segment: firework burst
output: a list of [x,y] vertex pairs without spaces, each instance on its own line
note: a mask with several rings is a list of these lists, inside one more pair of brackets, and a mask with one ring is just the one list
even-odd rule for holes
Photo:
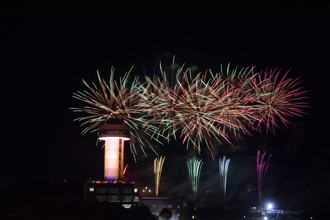
[[147,116],[150,124],[156,124],[162,132],[163,136],[169,141],[169,133],[173,134],[176,129],[175,125],[173,125],[174,112],[172,110],[176,100],[171,97],[170,91],[176,91],[178,87],[173,80],[174,77],[177,78],[181,75],[184,68],[184,65],[178,68],[175,67],[176,65],[173,58],[173,60],[171,68],[172,72],[170,73],[166,72],[162,66],[160,62],[159,67],[159,73],[155,74],[151,77],[146,75],[145,78],[145,83],[138,87],[140,100],[139,105],[139,109],[144,112]]
[[[246,105],[246,98],[251,93],[242,93],[242,88],[249,84],[243,81],[243,75],[247,75],[246,70],[239,72],[237,79],[233,77],[238,72],[235,70],[227,74],[219,73],[214,74],[212,71],[207,71],[193,74],[191,69],[181,70],[177,72],[175,88],[161,91],[160,99],[165,97],[165,101],[162,110],[156,111],[172,117],[162,118],[161,123],[166,122],[167,137],[172,136],[176,137],[178,135],[187,146],[191,145],[199,151],[204,143],[210,150],[213,149],[213,141],[221,142],[220,138],[231,144],[228,134],[230,132],[236,135],[240,133],[248,133],[245,121],[256,120],[250,107]],[[247,76],[245,81],[250,80]]]
[[151,76],[145,76],[142,83],[137,76],[130,80],[130,70],[116,82],[114,75],[114,68],[111,69],[110,78],[108,83],[97,74],[99,84],[89,84],[83,80],[88,90],[74,92],[73,97],[86,103],[88,105],[80,108],[72,108],[75,112],[88,113],[76,120],[82,122],[82,126],[86,126],[82,133],[96,131],[99,125],[110,119],[118,119],[130,127],[131,139],[131,150],[136,154],[136,146],[140,145],[142,151],[146,146],[153,147],[149,140],[155,140],[161,143],[161,138],[167,140],[180,138],[187,147],[192,146],[200,152],[203,145],[211,151],[211,157],[215,142],[225,141],[231,144],[232,135],[237,138],[242,134],[249,134],[252,129],[260,132],[264,129],[275,133],[276,128],[281,124],[289,125],[289,118],[293,116],[304,116],[303,108],[309,106],[305,101],[305,91],[299,86],[300,80],[288,78],[287,73],[281,78],[279,69],[269,69],[259,72],[255,72],[255,67],[233,68],[229,65],[221,67],[219,73],[214,73],[210,70],[202,72],[196,72],[191,68],[176,64],[173,57],[171,69],[167,72],[159,63],[159,73]]
[[259,73],[258,76],[253,78],[250,82],[251,87],[254,94],[253,98],[249,101],[254,104],[255,117],[259,119],[254,121],[249,125],[254,129],[261,131],[264,125],[266,130],[274,133],[281,123],[285,125],[290,124],[289,118],[296,116],[301,117],[306,114],[303,110],[304,108],[308,107],[308,103],[304,101],[306,98],[306,93],[300,85],[299,79],[287,78],[288,72],[282,77],[280,75],[280,69],[268,69]]
[[[230,105],[228,101],[234,91],[221,89],[226,83],[220,79],[211,84],[211,85],[203,80],[207,74],[207,72],[198,74],[193,78],[190,71],[183,74],[182,81],[178,83],[178,87],[177,91],[170,91],[174,105],[171,109],[175,115],[172,120],[173,126],[180,131],[180,136],[186,145],[192,144],[199,152],[203,141],[210,149],[213,148],[212,142],[212,138],[216,138],[219,142],[219,135],[230,143],[226,130],[222,130],[219,125],[227,123],[229,124],[228,126],[237,127],[232,123],[228,123],[228,120],[225,120],[227,111]],[[224,115],[222,122],[219,121],[219,115]]]
[[83,82],[87,89],[87,90],[80,91],[73,93],[72,97],[85,103],[88,105],[78,108],[70,108],[75,112],[85,113],[85,115],[77,118],[74,120],[81,122],[81,126],[86,126],[82,133],[98,131],[99,125],[106,123],[109,119],[119,120],[130,128],[130,142],[131,152],[136,153],[136,146],[139,145],[144,153],[144,147],[148,146],[153,149],[150,143],[150,138],[145,137],[146,134],[151,136],[153,134],[158,133],[158,128],[149,124],[139,108],[139,99],[137,95],[137,89],[140,84],[138,77],[134,77],[132,81],[130,81],[130,73],[132,68],[116,81],[114,75],[114,68],[111,68],[110,76],[108,82],[101,78],[99,73],[97,71],[98,84],[93,83],[89,85],[84,79]]

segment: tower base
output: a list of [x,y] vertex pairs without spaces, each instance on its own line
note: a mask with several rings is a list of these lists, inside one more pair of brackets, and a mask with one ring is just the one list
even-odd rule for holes
[[134,183],[128,183],[112,181],[98,180],[88,180],[85,184],[85,189],[84,198],[85,202],[103,202],[121,204],[125,208],[130,208],[131,206],[139,204],[139,195],[138,190]]

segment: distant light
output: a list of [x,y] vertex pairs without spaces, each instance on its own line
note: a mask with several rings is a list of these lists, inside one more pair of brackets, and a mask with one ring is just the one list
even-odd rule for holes
[[264,217],[264,220],[268,220],[268,217]]
[[273,207],[273,206],[270,202],[267,206],[268,209],[272,209]]
[[123,208],[128,209],[132,207],[132,204],[122,204],[122,206]]

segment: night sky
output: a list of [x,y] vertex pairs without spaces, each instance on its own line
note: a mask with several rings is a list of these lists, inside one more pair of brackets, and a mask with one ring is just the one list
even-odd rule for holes
[[[216,4],[210,1],[203,3],[183,3],[177,4],[168,2],[112,4],[101,2],[91,4],[86,1],[68,1],[64,3],[50,3],[9,1],[0,3],[0,52],[2,129],[0,147],[0,187],[54,178],[71,180],[103,177],[103,151],[96,144],[96,134],[81,135],[80,124],[72,121],[77,115],[68,108],[83,105],[71,97],[73,92],[84,89],[81,78],[89,82],[96,81],[96,69],[106,78],[113,64],[118,74],[122,74],[135,64],[133,73],[143,76],[144,69],[151,74],[155,64],[162,59],[169,62],[174,54],[179,62],[194,65],[203,70],[210,68],[217,71],[221,63],[241,66],[256,65],[259,70],[269,67],[280,67],[284,72],[291,68],[289,76],[301,78],[310,98],[311,108],[307,109],[308,115],[304,118],[293,118],[291,126],[279,128],[277,136],[262,134],[244,138],[233,147],[218,145],[216,161],[212,161],[207,151],[198,156],[205,159],[200,188],[202,201],[215,201],[220,197],[217,164],[217,158],[225,154],[231,158],[227,187],[232,201],[249,200],[250,196],[244,190],[256,185],[255,156],[258,149],[273,153],[267,175],[265,196],[280,206],[298,208],[313,207],[317,205],[330,206],[324,203],[329,195],[329,133],[328,103],[329,98],[328,83],[329,73],[330,27],[329,4],[295,1],[291,3],[270,1],[262,4],[255,1]],[[185,162],[187,158],[199,154],[176,143],[157,147],[166,158],[162,182],[168,193],[191,194]],[[153,184],[152,161],[155,156],[151,153],[146,157],[138,155],[139,164],[130,164],[128,170],[129,178],[143,184]]]

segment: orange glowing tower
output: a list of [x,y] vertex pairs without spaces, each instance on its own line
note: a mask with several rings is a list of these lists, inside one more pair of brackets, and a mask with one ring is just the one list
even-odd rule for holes
[[126,140],[130,140],[129,129],[128,125],[124,125],[122,120],[111,119],[99,127],[99,139],[105,141],[104,146],[104,180],[88,180],[85,184],[85,202],[104,202],[120,204],[125,208],[128,208],[139,203],[139,194],[134,182],[126,183],[123,181],[124,161],[124,143]]
[[100,125],[99,130],[99,139],[105,141],[104,150],[105,150],[104,155],[104,179],[110,181],[123,181],[124,157],[124,141],[130,140],[129,130],[128,126],[121,123],[117,121],[115,122],[109,120],[106,124]]

